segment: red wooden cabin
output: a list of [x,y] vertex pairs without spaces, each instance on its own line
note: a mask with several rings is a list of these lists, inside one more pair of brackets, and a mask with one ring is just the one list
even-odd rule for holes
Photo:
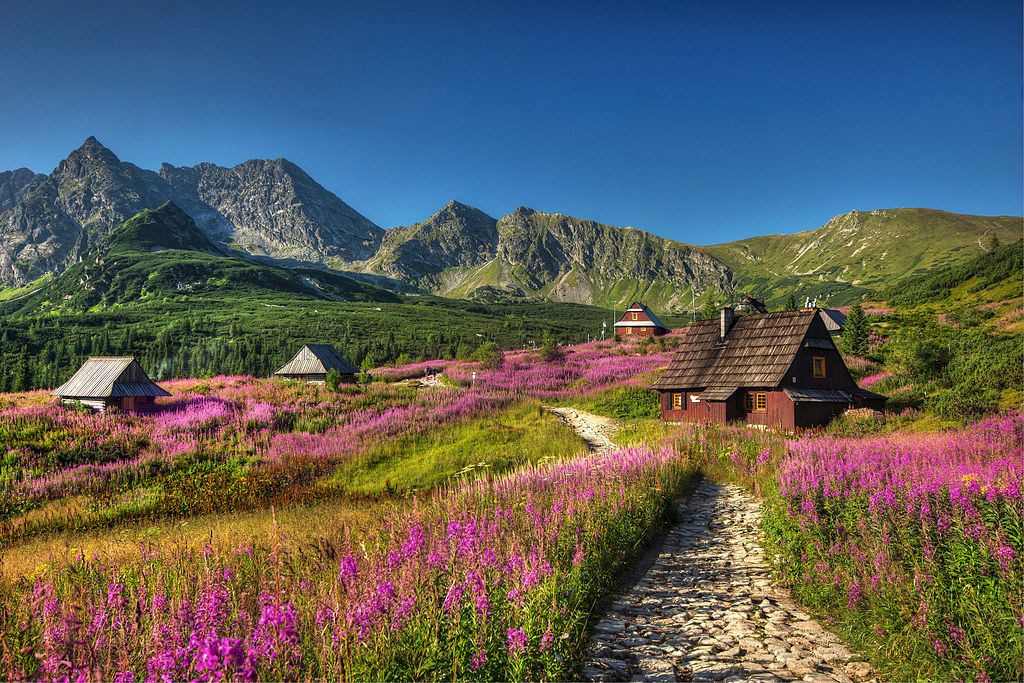
[[663,324],[647,306],[640,302],[633,302],[618,321],[614,325],[614,331],[619,337],[631,338],[635,336],[658,336],[666,334],[671,330]]
[[737,421],[790,430],[823,425],[847,409],[861,407],[880,409],[884,406],[884,397],[857,387],[834,343],[818,309],[764,313],[736,316],[731,308],[723,308],[719,320],[699,321],[688,328],[671,362],[653,386],[660,394],[662,420],[727,423]]

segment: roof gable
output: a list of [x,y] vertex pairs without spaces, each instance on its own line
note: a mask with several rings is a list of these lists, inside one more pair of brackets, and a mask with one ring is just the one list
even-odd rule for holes
[[629,306],[621,317],[615,324],[615,326],[636,326],[636,322],[625,320],[630,313],[639,312],[643,312],[654,326],[666,330],[671,330],[666,326],[660,320],[651,310],[651,309],[641,302],[635,301]]
[[74,375],[65,383],[53,391],[54,395],[65,397],[93,398],[170,396],[170,394],[154,383],[132,356],[101,356],[88,358]]
[[293,359],[274,374],[279,375],[293,375],[326,374],[332,370],[336,370],[342,374],[356,374],[359,370],[342,356],[333,346],[326,344],[308,344],[303,346]]
[[720,340],[720,320],[699,321],[687,328],[681,344],[669,365],[653,386],[660,389],[730,387],[777,386],[786,375],[818,315],[816,311],[786,311],[771,313],[740,316],[727,334],[724,342]]

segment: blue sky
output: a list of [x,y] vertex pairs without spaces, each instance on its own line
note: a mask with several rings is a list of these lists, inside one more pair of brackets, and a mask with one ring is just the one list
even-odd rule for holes
[[854,209],[924,206],[978,214],[1022,214],[1022,71],[1021,2],[636,2],[206,3],[157,1],[126,3],[16,3],[5,7],[0,25],[0,170],[26,166],[45,173],[92,134],[123,159],[154,170],[163,161],[186,166],[205,161],[228,165],[250,158],[286,157],[383,227],[420,221],[453,197],[499,216],[520,205],[637,227],[696,244],[816,227],[835,214]]

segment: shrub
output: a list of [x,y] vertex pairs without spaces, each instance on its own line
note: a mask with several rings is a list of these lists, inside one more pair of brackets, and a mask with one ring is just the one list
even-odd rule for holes
[[473,359],[478,361],[481,369],[490,370],[496,369],[502,366],[504,359],[503,354],[495,342],[483,342],[473,354]]
[[564,354],[558,343],[554,338],[549,331],[545,331],[543,336],[542,343],[540,350],[540,357],[543,362],[558,362],[564,359]]

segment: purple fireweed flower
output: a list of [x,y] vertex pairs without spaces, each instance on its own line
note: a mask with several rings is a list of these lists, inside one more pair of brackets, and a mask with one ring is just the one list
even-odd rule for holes
[[507,632],[507,645],[510,656],[525,652],[527,645],[527,635],[524,628],[509,628]]

